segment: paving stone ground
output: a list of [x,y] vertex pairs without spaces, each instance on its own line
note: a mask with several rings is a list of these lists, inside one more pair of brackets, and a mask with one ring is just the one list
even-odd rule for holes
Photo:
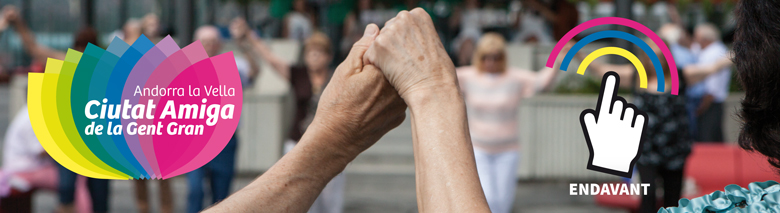
[[[387,212],[417,212],[414,179],[411,175],[372,174],[348,174],[345,195],[345,204],[344,213],[370,212],[382,213]],[[600,207],[595,204],[592,197],[586,196],[569,196],[566,182],[521,182],[518,186],[514,212],[523,213],[540,213],[544,212],[567,213],[619,213],[625,211]],[[110,204],[111,212],[136,212],[133,189],[131,181],[112,181]],[[57,198],[55,192],[38,192],[34,199],[35,212],[51,213],[56,206]],[[185,209],[187,188],[185,177],[172,178],[174,187],[176,212],[183,212]],[[255,178],[248,176],[235,178],[234,185],[234,191],[246,185]],[[152,183],[151,198],[152,205],[155,209],[159,204],[156,193],[158,184]]]

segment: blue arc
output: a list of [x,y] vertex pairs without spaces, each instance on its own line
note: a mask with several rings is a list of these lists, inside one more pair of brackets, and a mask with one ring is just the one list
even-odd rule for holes
[[585,46],[594,41],[605,38],[617,38],[629,41],[641,48],[650,58],[656,71],[656,76],[658,77],[657,86],[657,91],[663,92],[665,88],[665,79],[663,69],[659,59],[650,46],[641,39],[631,34],[625,32],[612,30],[608,30],[606,31],[600,31],[587,36],[578,42],[569,50],[564,58],[560,68],[561,70],[566,71],[574,55],[578,52]]
[[[136,64],[145,53],[155,45],[148,38],[143,35],[141,35],[121,56],[114,67],[109,78],[105,93],[105,95],[108,99],[108,105],[121,105],[122,103],[121,97],[124,86],[128,76],[131,71]],[[139,176],[134,176],[135,179],[151,178],[151,176],[144,168],[133,154],[125,139],[125,134],[119,135],[112,135],[111,138],[122,156],[131,164],[134,169],[138,172]],[[111,121],[116,124],[121,124],[121,119],[110,119],[106,118],[106,121]],[[116,42],[122,42],[118,38],[114,38]]]

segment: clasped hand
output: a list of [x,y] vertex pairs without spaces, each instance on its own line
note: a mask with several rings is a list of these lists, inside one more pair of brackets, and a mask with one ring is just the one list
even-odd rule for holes
[[367,26],[363,37],[354,44],[346,60],[337,67],[329,85],[324,91],[312,127],[327,130],[322,132],[336,138],[338,143],[333,145],[353,155],[357,155],[372,145],[386,133],[399,125],[404,119],[407,105],[413,107],[419,103],[425,101],[427,96],[448,94],[457,95],[457,81],[454,65],[442,46],[430,16],[423,10],[418,8],[409,12],[403,11],[387,22],[381,30],[374,23]]
[[305,212],[328,182],[339,173],[360,153],[374,144],[386,133],[399,125],[406,117],[405,113],[408,105],[411,114],[417,189],[418,207],[421,212],[489,212],[487,203],[480,187],[466,120],[465,104],[459,94],[454,66],[441,44],[430,17],[426,12],[418,8],[409,12],[403,11],[387,22],[381,30],[373,23],[367,26],[363,37],[354,44],[347,58],[338,66],[320,99],[315,117],[296,147],[284,156],[259,178],[208,211],[213,212],[248,212],[260,210],[270,212]]

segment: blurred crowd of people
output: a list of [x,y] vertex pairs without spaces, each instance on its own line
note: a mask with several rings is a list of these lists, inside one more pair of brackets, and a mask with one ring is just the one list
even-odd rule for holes
[[[499,2],[468,0],[417,1],[413,0],[397,1],[382,1],[362,0],[346,1],[326,7],[317,1],[296,0],[292,1],[275,0],[270,3],[270,15],[272,20],[279,23],[277,27],[263,28],[265,36],[288,38],[302,41],[319,28],[327,34],[335,46],[333,65],[345,57],[351,45],[360,38],[366,25],[370,23],[376,23],[381,27],[400,10],[409,10],[415,7],[421,7],[429,11],[437,27],[438,33],[456,64],[467,65],[471,63],[470,56],[473,52],[477,41],[483,32],[490,31],[499,33],[515,42],[542,43],[548,44],[556,41],[570,29],[578,24],[579,15],[576,6],[568,0],[522,0]],[[333,10],[348,10],[343,19],[339,19],[337,15],[328,14],[328,18],[333,17],[338,18],[327,23],[318,20],[326,10],[334,14]]]
[[[407,1],[400,5],[391,5],[369,0],[357,0],[339,28],[328,31],[318,27],[316,8],[305,0],[273,1],[269,12],[280,21],[279,36],[301,42],[303,46],[299,62],[287,61],[270,50],[256,27],[251,26],[241,17],[233,18],[228,26],[201,26],[195,31],[193,40],[200,40],[210,57],[224,52],[222,43],[228,40],[236,45],[241,53],[236,60],[244,88],[251,86],[261,71],[257,58],[270,65],[272,71],[286,80],[295,96],[294,118],[284,144],[284,153],[289,152],[301,138],[315,115],[319,99],[333,72],[332,65],[340,63],[355,42],[362,37],[366,24],[375,23],[381,26],[399,11],[421,6],[430,11],[443,41],[449,41],[449,53],[456,65],[460,89],[465,101],[478,174],[490,208],[494,212],[508,212],[512,210],[517,182],[516,171],[520,157],[518,110],[523,100],[551,89],[560,70],[557,66],[536,71],[510,67],[508,61],[521,56],[507,55],[507,41],[522,42],[554,43],[581,21],[574,5],[566,0],[523,0],[522,7],[510,5],[521,9],[499,12],[491,4],[482,5],[482,1],[466,0],[451,9],[451,15],[444,16],[435,5],[418,5],[416,1]],[[663,179],[664,206],[674,206],[681,195],[683,167],[693,141],[723,142],[723,103],[728,95],[731,73],[728,47],[720,40],[721,33],[715,25],[704,23],[689,27],[673,18],[657,31],[671,49],[684,86],[680,96],[656,92],[656,81],[670,81],[669,69],[658,47],[649,42],[664,65],[665,79],[661,79],[652,72],[648,72],[648,89],[635,90],[638,86],[634,80],[635,67],[630,64],[614,64],[598,61],[591,64],[589,72],[597,79],[608,71],[615,71],[625,79],[620,86],[632,89],[635,104],[639,109],[648,113],[648,123],[642,155],[636,167],[642,182],[653,182]],[[48,157],[36,139],[25,108],[14,117],[6,135],[0,174],[0,208],[10,208],[7,199],[28,195],[35,189],[56,190],[59,196],[58,212],[108,212],[109,181],[81,177],[58,165]],[[211,193],[209,204],[219,202],[230,194],[235,165],[236,148],[240,141],[235,134],[223,151],[210,163],[186,175],[189,191],[173,192],[169,180],[134,180],[137,206],[140,212],[150,212],[147,187],[150,182],[160,183],[161,212],[173,212],[173,196],[187,194],[187,212],[198,212],[208,205],[203,202],[206,190]],[[5,7],[0,17],[0,33],[9,28],[19,35],[25,52],[32,57],[31,72],[42,72],[47,58],[64,59],[65,53],[36,42],[35,36],[14,7]],[[131,19],[113,34],[129,44],[143,36],[155,43],[163,39],[157,14],[149,14],[139,19]],[[341,173],[328,184],[312,206],[310,212],[342,212],[346,177]],[[87,25],[74,33],[73,49],[83,51],[89,43],[98,44],[98,34]],[[643,197],[642,211],[652,212],[656,205],[655,190],[649,189],[650,195]],[[642,58],[645,67],[654,67],[647,55]],[[226,30],[231,37],[223,36]]]

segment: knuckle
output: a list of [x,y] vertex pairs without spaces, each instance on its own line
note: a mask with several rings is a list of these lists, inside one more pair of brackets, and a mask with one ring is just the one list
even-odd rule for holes
[[[394,23],[387,27],[386,27],[388,32],[387,34],[395,35],[398,34],[401,26],[398,25],[405,25],[401,23]],[[402,22],[400,21],[395,21],[398,22]]]
[[400,20],[406,20],[410,18],[410,13],[408,11],[404,10],[402,11],[400,11],[397,16]]
[[384,36],[380,35],[374,40],[374,44],[376,51],[380,52],[387,51],[388,48],[393,45],[392,40],[393,35],[388,35]]
[[[384,26],[387,27],[391,26],[393,24],[391,24],[396,18],[394,17],[392,18],[391,18],[385,22]],[[382,29],[383,32],[385,29]]]
[[354,59],[353,60],[349,60],[349,65],[352,70],[353,73],[359,72],[361,70],[362,66],[362,60]]
[[376,37],[374,41],[374,45],[379,46],[384,46],[388,42],[386,36],[384,34],[380,34],[380,35]]
[[419,7],[417,7],[411,11],[411,15],[412,14],[420,18],[425,18],[430,19],[430,17],[428,13],[423,9]]
[[366,49],[370,46],[369,45],[367,42],[359,40],[360,41],[355,42],[352,46],[351,50],[349,51],[355,51],[361,49]]

